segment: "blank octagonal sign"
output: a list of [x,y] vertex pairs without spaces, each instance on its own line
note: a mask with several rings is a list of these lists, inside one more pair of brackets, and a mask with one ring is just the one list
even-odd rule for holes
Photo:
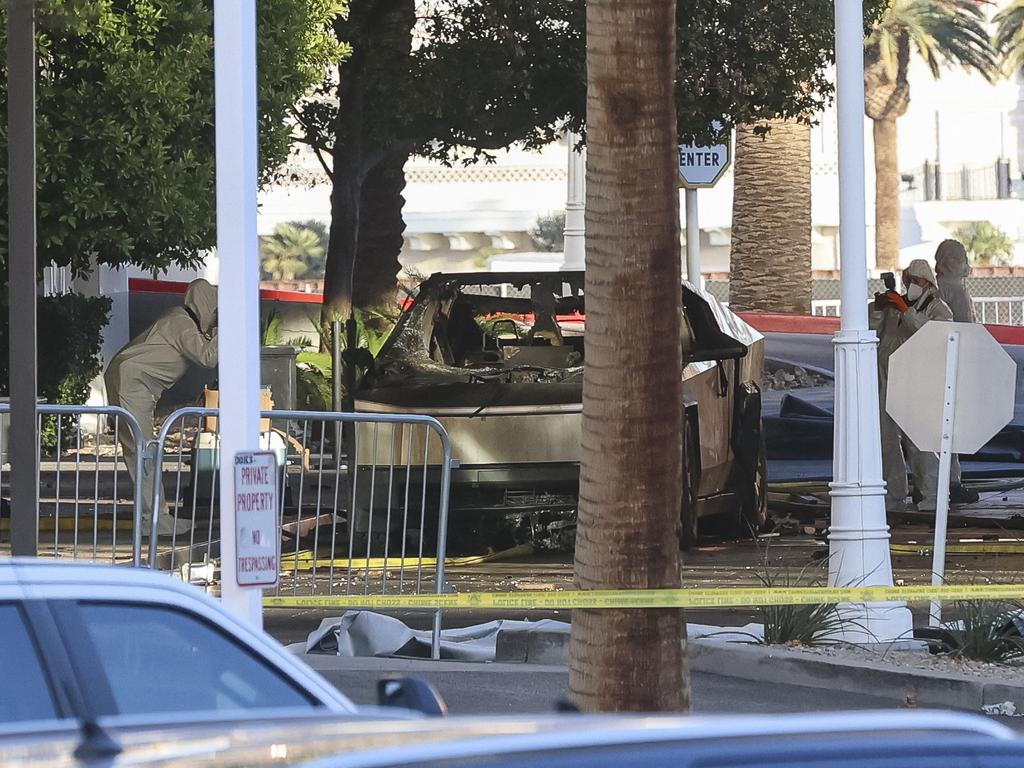
[[887,412],[920,450],[936,452],[941,450],[947,350],[950,333],[959,334],[953,428],[952,453],[974,454],[1013,418],[1017,366],[982,324],[931,321],[922,327],[890,357],[887,394]]

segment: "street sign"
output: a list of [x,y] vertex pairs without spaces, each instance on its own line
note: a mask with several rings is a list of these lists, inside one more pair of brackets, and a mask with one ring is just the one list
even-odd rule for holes
[[932,321],[926,324],[890,357],[887,396],[887,410],[894,420],[920,450],[940,452],[945,428],[941,416],[946,398],[946,361],[950,335],[957,334],[957,351],[955,371],[955,400],[953,404],[951,452],[971,454],[976,452],[1013,418],[1016,377],[1016,365],[983,325]]
[[[932,584],[938,586],[943,583],[949,499],[950,470],[953,453],[975,453],[1013,418],[1016,378],[1016,364],[981,324],[932,321],[924,325],[889,358],[887,412],[920,451],[939,452],[939,461]],[[933,600],[930,609],[930,625],[941,625],[941,604]]]
[[275,453],[254,451],[244,451],[236,454],[234,466],[236,549],[236,577],[238,586],[274,586],[278,583],[280,535],[278,525],[279,477]]
[[687,145],[678,145],[678,171],[684,187],[688,189],[707,188],[713,187],[725,173],[731,164],[731,152],[729,143],[709,146]]

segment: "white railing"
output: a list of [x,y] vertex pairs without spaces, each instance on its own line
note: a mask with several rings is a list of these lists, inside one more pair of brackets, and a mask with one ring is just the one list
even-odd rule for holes
[[976,322],[1010,325],[1024,325],[1024,297],[1019,296],[1015,297],[986,297],[973,299]]
[[[1014,297],[975,297],[973,301],[976,322],[991,324],[998,324],[1020,326],[1024,326],[1024,295]],[[840,315],[841,299],[822,299],[811,301],[812,315],[821,316],[836,317]]]
[[824,300],[815,300],[811,302],[812,315],[817,316],[821,316],[838,317],[840,312],[841,300],[837,299],[828,299]]

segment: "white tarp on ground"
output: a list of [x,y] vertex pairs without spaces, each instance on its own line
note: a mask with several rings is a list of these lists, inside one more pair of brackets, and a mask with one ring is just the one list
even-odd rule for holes
[[[319,627],[308,636],[305,646],[305,653],[325,653],[351,657],[385,657],[392,656],[429,658],[431,650],[431,630],[413,630],[397,618],[367,611],[348,611],[341,618],[325,618]],[[569,633],[569,623],[552,620],[530,621],[498,620],[462,628],[446,629],[441,632],[441,659],[486,662],[495,660],[498,631],[541,631]],[[730,628],[695,624],[690,624],[687,631],[690,639],[702,638],[724,642],[755,642],[762,636],[763,628],[759,623]]]
[[[306,644],[306,653],[334,653],[340,656],[386,657],[395,656],[429,658],[431,653],[431,630],[413,630],[399,619],[367,611],[348,611],[342,617],[324,619],[319,627],[309,635]],[[485,662],[495,660],[497,635],[500,630],[533,630],[568,631],[568,623],[550,620],[530,621],[498,620],[463,628],[447,629],[441,631],[441,658]]]

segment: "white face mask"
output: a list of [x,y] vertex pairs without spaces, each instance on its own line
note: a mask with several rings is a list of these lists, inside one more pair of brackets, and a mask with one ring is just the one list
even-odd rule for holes
[[912,302],[917,300],[924,294],[924,288],[913,282],[908,288],[907,295],[908,299]]

